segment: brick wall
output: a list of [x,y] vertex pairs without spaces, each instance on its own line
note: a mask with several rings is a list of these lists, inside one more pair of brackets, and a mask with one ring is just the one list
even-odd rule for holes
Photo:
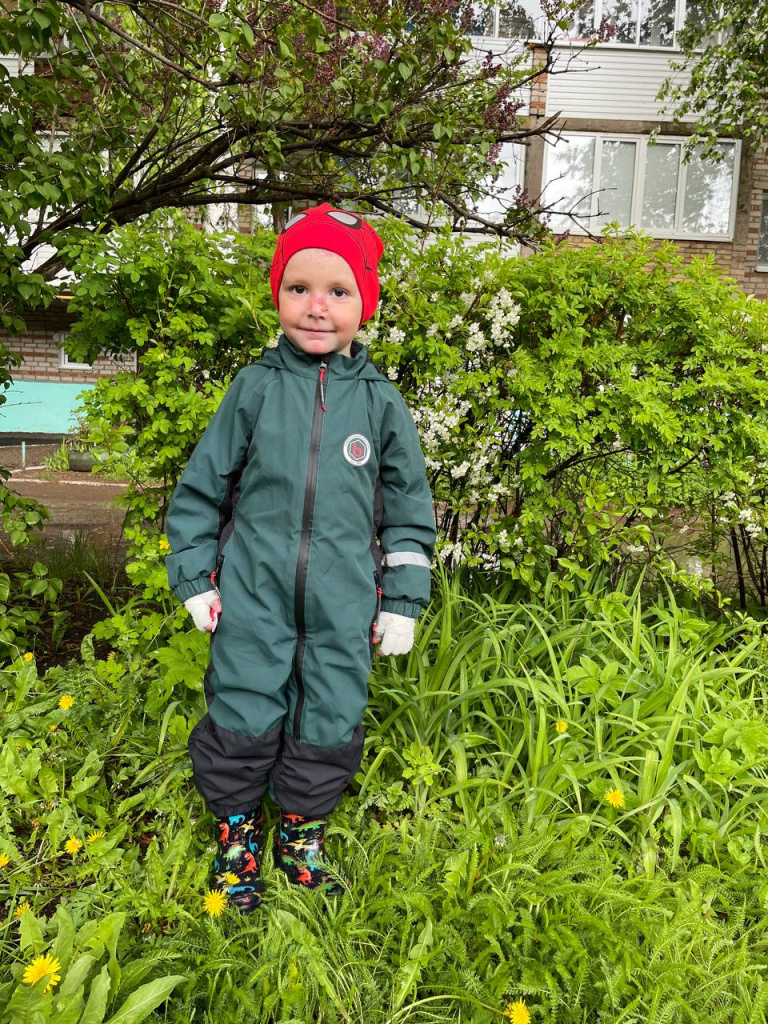
[[20,381],[46,381],[80,383],[92,383],[100,378],[114,375],[118,370],[135,369],[135,356],[131,355],[120,361],[110,357],[99,356],[91,369],[80,369],[61,367],[59,347],[53,336],[58,332],[66,331],[73,319],[62,312],[48,310],[40,312],[26,314],[27,329],[24,334],[11,336],[0,330],[0,341],[10,352],[20,354],[23,362],[12,370],[13,378]]

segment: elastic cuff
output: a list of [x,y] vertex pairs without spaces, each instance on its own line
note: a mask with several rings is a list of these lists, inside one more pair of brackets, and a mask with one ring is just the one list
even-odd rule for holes
[[174,588],[174,592],[181,603],[192,597],[206,592],[215,589],[211,582],[210,575],[202,575],[195,579],[182,581]]
[[381,603],[381,611],[384,611],[417,619],[421,611],[421,606],[415,603],[383,597]]

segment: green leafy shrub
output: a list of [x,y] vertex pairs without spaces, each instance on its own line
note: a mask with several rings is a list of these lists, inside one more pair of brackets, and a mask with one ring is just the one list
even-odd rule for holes
[[[381,266],[382,300],[376,317],[361,333],[379,367],[401,387],[419,426],[437,506],[440,554],[445,561],[503,568],[535,590],[549,571],[581,571],[593,564],[656,560],[661,571],[671,567],[661,548],[674,527],[688,528],[712,568],[715,588],[723,581],[721,546],[740,522],[758,557],[762,542],[765,469],[767,465],[765,308],[721,276],[710,258],[684,264],[671,243],[658,247],[640,235],[606,237],[600,245],[575,249],[552,242],[524,260],[493,244],[470,245],[446,233],[426,242],[400,222],[379,225],[387,245]],[[135,480],[126,497],[135,563],[130,570],[148,598],[161,596],[163,576],[148,553],[161,538],[167,502],[187,459],[236,370],[274,342],[278,324],[267,281],[274,237],[264,229],[251,236],[201,235],[180,220],[166,224],[151,220],[104,239],[93,237],[77,268],[84,278],[72,307],[80,316],[73,353],[88,359],[98,346],[139,352],[140,372],[102,381],[83,398],[92,436]]]

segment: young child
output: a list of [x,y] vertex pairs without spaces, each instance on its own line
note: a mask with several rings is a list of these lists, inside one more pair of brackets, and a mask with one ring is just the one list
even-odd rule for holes
[[377,265],[384,247],[375,231],[357,215],[324,204],[293,217],[279,237],[271,270],[272,292],[283,332],[276,347],[237,374],[191,457],[172,498],[167,521],[169,583],[200,629],[212,632],[210,661],[204,682],[208,711],[188,737],[194,782],[217,820],[216,879],[236,908],[249,913],[261,903],[262,800],[267,789],[282,811],[275,861],[295,884],[332,893],[343,891],[323,866],[322,851],[327,818],[360,765],[363,748],[363,717],[375,643],[381,655],[406,653],[413,644],[415,618],[428,601],[435,530],[432,502],[415,424],[397,389],[375,369],[355,334],[376,309],[379,293]]

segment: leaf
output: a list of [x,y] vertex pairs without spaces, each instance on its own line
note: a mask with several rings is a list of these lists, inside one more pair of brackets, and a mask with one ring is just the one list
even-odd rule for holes
[[136,1024],[141,1021],[168,997],[174,988],[182,982],[187,980],[185,975],[172,975],[147,983],[132,993],[118,1012],[110,1018],[106,1024]]
[[25,910],[21,917],[20,924],[20,948],[24,949],[31,946],[35,954],[39,954],[46,947],[46,942],[43,936],[39,923],[31,910]]
[[[75,929],[71,914],[66,906],[60,903],[52,920],[57,926],[57,932],[51,950],[51,955],[58,958],[61,962],[63,975],[68,976],[70,964],[74,948]],[[80,981],[84,980],[84,977],[73,985],[73,990],[78,987]],[[41,778],[46,767],[41,772]]]
[[87,1003],[78,1024],[101,1024],[106,1012],[111,983],[108,967],[106,963],[92,983]]
[[89,973],[97,959],[93,954],[85,953],[72,962],[63,979],[58,994],[60,996],[67,996],[75,992],[85,981]]

